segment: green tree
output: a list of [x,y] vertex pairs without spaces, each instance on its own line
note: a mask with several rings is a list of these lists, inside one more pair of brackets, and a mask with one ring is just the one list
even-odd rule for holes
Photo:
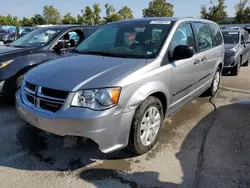
[[225,3],[225,0],[218,0],[218,2],[219,3],[215,4],[211,1],[210,2],[210,7],[207,9],[206,5],[202,5],[201,10],[201,18],[206,19],[208,19],[214,21],[218,23],[222,23],[228,15],[227,14],[226,9],[227,7]]
[[169,3],[165,0],[153,0],[155,1],[150,1],[149,6],[148,8],[143,9],[143,17],[172,17],[174,14],[174,6],[170,3]]
[[61,19],[60,12],[55,8],[51,5],[52,6],[47,5],[43,7],[43,15],[45,19],[48,24],[57,24],[61,22]]
[[110,6],[107,2],[107,4],[105,4],[106,12],[106,17],[104,17],[104,22],[107,23],[121,20],[122,19],[120,15],[118,13],[117,14],[115,9],[111,4]]
[[19,26],[20,24],[20,23],[17,17],[16,16],[12,17],[10,14],[7,16],[0,16],[0,24],[2,25],[6,25]]
[[249,18],[249,7],[247,7],[248,0],[240,0],[239,3],[238,2],[235,6],[235,10],[236,10],[234,23],[238,24],[247,23],[249,19],[248,16]]
[[7,21],[5,16],[1,16],[0,14],[0,25],[7,25]]
[[78,14],[77,17],[77,23],[79,24],[83,24],[84,22],[84,21],[82,16]]
[[93,25],[94,21],[94,13],[91,8],[90,6],[86,6],[84,11],[83,18],[85,24],[88,25]]
[[68,13],[64,15],[62,22],[64,24],[73,24],[77,23],[77,22],[76,18],[71,15],[71,13]]
[[99,25],[101,20],[101,15],[100,17],[101,10],[100,5],[96,3],[93,5],[93,24],[95,25]]
[[32,18],[31,16],[31,22],[35,25],[43,25],[47,23],[43,16],[39,14],[35,14]]
[[32,19],[26,18],[28,17],[23,17],[22,21],[21,19],[20,21],[20,25],[25,26],[32,26],[33,24],[31,20]]
[[116,12],[115,8],[111,5],[110,6],[107,2],[105,5],[106,11],[106,15],[107,17],[111,15],[116,13]]
[[122,7],[122,9],[118,11],[118,13],[120,16],[122,20],[133,19],[134,18],[132,10],[128,7],[127,6],[123,6],[125,7]]

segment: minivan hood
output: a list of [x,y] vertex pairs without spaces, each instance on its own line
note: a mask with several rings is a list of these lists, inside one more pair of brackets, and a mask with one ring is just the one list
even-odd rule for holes
[[233,50],[237,48],[238,46],[238,44],[225,44],[224,47],[225,45],[225,50]]
[[89,55],[75,55],[67,57],[57,59],[44,64],[40,65],[27,73],[25,77],[25,80],[34,84],[45,87],[55,89],[67,91],[75,91],[81,89],[97,88],[104,87],[108,87],[113,86],[109,84],[130,73],[144,66],[146,62],[146,59],[132,59],[124,58],[108,57]]

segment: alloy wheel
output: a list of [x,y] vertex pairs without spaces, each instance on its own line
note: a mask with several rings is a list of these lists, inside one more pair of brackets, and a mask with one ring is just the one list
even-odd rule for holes
[[145,146],[149,146],[155,139],[156,138],[160,128],[161,122],[161,115],[159,111],[156,107],[150,107],[146,112],[143,117],[141,122],[140,131],[140,137],[141,143]]

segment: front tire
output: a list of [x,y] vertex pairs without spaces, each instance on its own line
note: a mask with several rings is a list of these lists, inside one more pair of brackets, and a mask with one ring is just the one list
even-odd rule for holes
[[240,61],[236,66],[232,68],[231,75],[235,76],[239,75],[241,65]]
[[249,58],[244,64],[243,66],[247,67],[248,65],[249,67]]
[[130,132],[128,149],[129,149],[136,154],[137,154],[141,155],[146,153],[152,149],[156,144],[158,140],[164,117],[163,108],[161,102],[156,98],[152,96],[150,96],[139,105],[136,110],[133,119]]

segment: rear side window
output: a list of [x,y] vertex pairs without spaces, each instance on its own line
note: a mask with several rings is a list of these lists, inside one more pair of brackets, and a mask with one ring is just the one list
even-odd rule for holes
[[218,26],[215,24],[209,24],[211,29],[212,34],[214,42],[214,46],[217,46],[222,44],[223,42],[222,36],[220,30],[219,26]]
[[195,22],[194,24],[195,30],[196,36],[197,34],[198,42],[198,47],[199,51],[203,51],[208,49],[211,48],[212,48],[213,44],[212,34],[209,26],[207,23],[201,23]]

